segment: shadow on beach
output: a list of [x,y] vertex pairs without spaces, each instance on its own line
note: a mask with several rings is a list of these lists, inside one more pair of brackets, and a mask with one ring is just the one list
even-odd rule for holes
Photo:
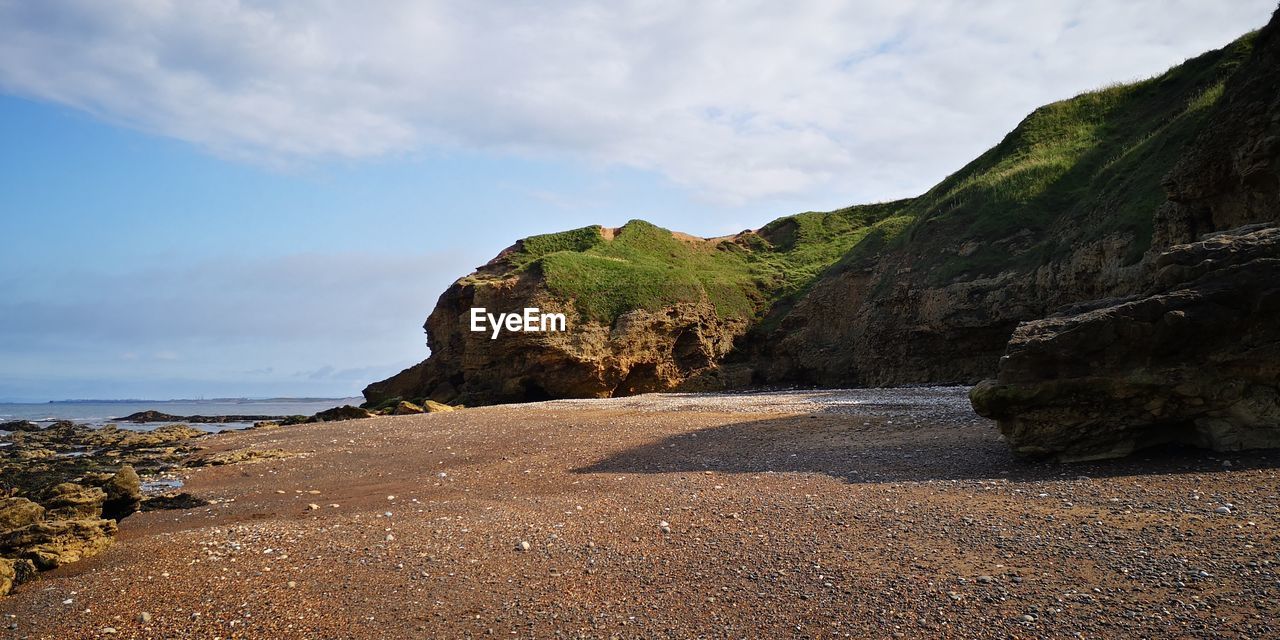
[[620,452],[573,471],[577,473],[680,473],[684,472],[763,473],[767,472],[822,473],[853,483],[919,482],[965,480],[1007,480],[1013,482],[1068,480],[1084,477],[1134,476],[1280,467],[1280,449],[1245,452],[1219,453],[1184,447],[1161,447],[1143,450],[1125,459],[1070,464],[1016,459],[999,437],[993,422],[972,414],[935,407],[923,412],[915,403],[858,406],[859,412],[871,411],[877,415],[854,413],[838,407],[806,415],[749,420],[677,435]]

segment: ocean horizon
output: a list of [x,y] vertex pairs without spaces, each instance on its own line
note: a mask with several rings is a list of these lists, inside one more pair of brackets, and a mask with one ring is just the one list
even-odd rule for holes
[[[16,420],[26,420],[43,423],[66,420],[98,426],[118,422],[118,418],[142,411],[153,410],[168,414],[181,416],[200,415],[206,416],[251,415],[275,416],[308,415],[345,404],[358,404],[364,400],[358,397],[340,398],[278,398],[260,399],[238,398],[158,400],[70,400],[18,403],[0,403],[0,423]],[[214,431],[246,427],[252,423],[223,423],[219,424],[192,425]],[[120,426],[150,428],[161,424],[134,425],[122,422]]]

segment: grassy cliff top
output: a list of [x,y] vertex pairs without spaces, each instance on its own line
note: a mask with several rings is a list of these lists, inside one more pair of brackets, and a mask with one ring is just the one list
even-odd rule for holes
[[[1118,232],[1132,237],[1128,260],[1136,263],[1150,245],[1154,212],[1166,197],[1161,182],[1202,128],[1221,94],[1227,78],[1250,54],[1257,32],[1245,35],[1225,48],[1202,54],[1147,80],[1107,87],[1037,108],[998,144],[903,208],[883,237],[850,253],[845,263],[873,260],[887,247],[908,251],[914,264],[929,271],[932,284],[985,275],[1010,268],[1034,267],[1070,251],[1063,239],[1088,240]],[[1021,235],[1020,251],[994,242]],[[976,249],[961,256],[953,248],[970,241]]]
[[852,207],[830,212],[808,212],[777,219],[758,231],[747,231],[732,237],[708,240],[680,235],[640,220],[633,220],[609,235],[599,225],[526,238],[505,255],[506,275],[520,270],[540,272],[549,291],[573,300],[585,316],[608,323],[632,309],[656,310],[675,303],[710,301],[721,316],[750,319],[764,312],[775,300],[803,289],[861,239],[875,223],[903,205],[899,202]]

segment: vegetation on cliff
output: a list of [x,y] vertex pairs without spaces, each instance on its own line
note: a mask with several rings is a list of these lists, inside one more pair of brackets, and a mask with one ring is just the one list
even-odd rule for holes
[[623,313],[638,309],[654,311],[679,303],[709,301],[721,316],[748,319],[757,317],[779,299],[802,289],[871,231],[875,224],[898,209],[902,202],[851,207],[831,212],[808,212],[777,219],[758,231],[745,231],[732,237],[707,239],[681,235],[640,220],[632,220],[615,232],[595,226],[526,238],[502,258],[504,267],[489,277],[507,277],[518,272],[531,272],[541,278],[550,292],[573,301],[585,318],[610,323]]

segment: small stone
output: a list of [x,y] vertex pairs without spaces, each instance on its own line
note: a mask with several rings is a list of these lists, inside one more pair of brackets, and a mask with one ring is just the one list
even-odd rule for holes
[[1227,515],[1231,513],[1230,507],[1225,506],[1220,506],[1215,509],[1215,513],[1221,514],[1223,515]]
[[1037,618],[1033,615],[1027,614],[1023,614],[1025,615],[1020,616],[1019,620],[1026,623],[1030,623],[1035,622]]
[[671,532],[670,524],[665,521],[661,521],[658,526],[660,530],[663,534],[670,534]]
[[151,622],[152,618],[152,614],[144,611],[139,614],[138,617],[139,622],[143,623],[147,623]]
[[105,627],[100,630],[100,634],[109,635],[113,635],[117,633],[117,630],[113,627]]
[[393,534],[388,534],[385,536],[385,540],[389,542],[395,540],[395,538]]
[[994,577],[987,575],[982,575],[976,579],[978,583],[988,584],[994,582]]
[[288,581],[287,583],[287,587],[293,589],[291,588],[296,588],[298,582],[294,581]]
[[516,547],[518,551],[524,552],[528,552],[531,548],[531,544],[527,541],[520,541]]

